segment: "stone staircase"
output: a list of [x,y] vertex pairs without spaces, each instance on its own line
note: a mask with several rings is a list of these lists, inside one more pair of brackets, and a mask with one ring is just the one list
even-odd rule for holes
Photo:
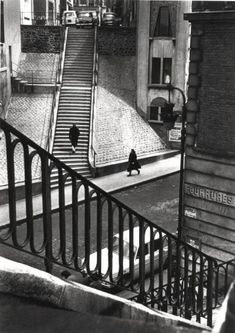
[[[91,174],[88,163],[88,151],[90,120],[92,84],[93,66],[94,33],[94,29],[83,29],[69,28],[66,48],[64,65],[58,111],[55,135],[53,149],[53,155],[83,176],[87,178],[91,178]],[[76,154],[72,154],[71,145],[69,139],[69,130],[74,122],[79,129],[80,133]],[[56,170],[52,170],[52,185],[56,177]]]

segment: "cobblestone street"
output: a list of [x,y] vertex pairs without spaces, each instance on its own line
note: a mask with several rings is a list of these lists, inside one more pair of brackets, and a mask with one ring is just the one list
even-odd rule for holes
[[[11,100],[10,108],[8,113],[7,122],[11,125],[34,141],[43,148],[46,148],[52,102],[52,94],[48,94],[24,95],[14,95]],[[0,143],[0,167],[1,171],[0,176],[0,185],[4,185],[7,181],[6,162],[5,140],[4,135]],[[17,145],[15,153],[15,179],[17,183],[24,179],[22,155],[22,147]],[[39,176],[39,168],[38,161],[35,160],[33,166],[33,177],[36,178]]]

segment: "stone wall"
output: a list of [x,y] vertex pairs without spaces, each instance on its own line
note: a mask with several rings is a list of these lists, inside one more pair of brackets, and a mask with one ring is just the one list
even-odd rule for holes
[[104,55],[130,56],[136,56],[136,30],[133,28],[98,28],[98,50],[99,54]]
[[62,27],[58,26],[31,26],[21,25],[22,47],[22,52],[41,53],[60,53],[60,38],[62,31]]
[[233,90],[235,86],[235,67],[234,63],[235,49],[233,41],[235,36],[235,11],[214,12],[206,11],[190,14],[186,14],[186,18],[192,23],[191,33],[189,77],[188,86],[187,119],[186,154],[184,196],[184,207],[183,234],[201,244],[202,250],[206,253],[224,261],[234,258],[235,248],[235,150],[235,135],[233,126],[235,119],[234,115],[235,101]]

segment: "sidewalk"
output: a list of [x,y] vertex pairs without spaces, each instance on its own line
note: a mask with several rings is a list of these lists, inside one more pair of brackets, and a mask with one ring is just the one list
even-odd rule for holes
[[[151,180],[163,177],[179,171],[180,167],[180,154],[173,157],[148,164],[143,166],[139,175],[133,173],[132,177],[127,177],[127,172],[125,171],[106,176],[93,179],[92,182],[99,187],[105,191],[110,193],[127,188],[150,181]],[[9,223],[9,219],[8,204],[0,206],[0,226],[2,226]],[[22,220],[26,217],[25,210],[25,200],[20,200],[16,202],[17,220]],[[40,215],[42,212],[42,203],[41,194],[33,197],[34,216]],[[53,190],[51,196],[51,205],[53,210],[57,210],[59,206],[58,197],[58,190]],[[65,199],[66,205],[70,205],[72,201],[72,195],[71,186],[67,186],[65,190]],[[79,191],[78,201],[84,200],[84,195],[83,191]]]

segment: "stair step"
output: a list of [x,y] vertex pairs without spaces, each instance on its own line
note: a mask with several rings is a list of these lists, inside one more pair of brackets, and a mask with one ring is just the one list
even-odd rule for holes
[[81,118],[81,120],[84,119],[84,125],[86,122],[88,125],[90,120],[89,117],[83,118],[85,117],[80,116],[80,117],[76,115],[72,116],[71,115],[69,116],[64,116],[66,115],[63,116],[59,115],[58,121],[61,122],[66,122],[68,119],[69,117],[69,121],[71,121],[75,120],[79,118]]
[[72,73],[66,71],[65,73],[64,71],[63,78],[67,77],[76,78],[87,78],[91,79],[93,75],[92,73],[88,73],[80,71],[79,73],[79,71],[75,71],[71,72]]
[[77,113],[79,115],[84,115],[86,116],[90,114],[90,104],[80,102],[82,103],[79,103],[71,105],[68,103],[61,103],[60,107],[59,108],[59,112],[60,114],[63,113],[66,115],[70,114],[73,115]]
[[[91,178],[91,174],[88,162],[88,150],[90,126],[91,92],[93,73],[94,32],[93,28],[80,30],[73,28],[69,28],[68,33],[67,42],[60,95],[59,102],[57,121],[54,140],[53,154],[81,175]],[[73,123],[77,123],[81,133],[78,142],[78,146],[76,150],[76,154],[72,154],[71,145],[69,138],[69,130]],[[51,187],[58,187],[57,171],[53,169],[51,180]],[[66,182],[68,185],[71,181]]]
[[76,104],[82,103],[88,105],[90,104],[90,97],[92,96],[89,96],[85,97],[87,98],[79,96],[75,96],[65,95],[67,96],[62,96],[62,98],[60,98],[60,103],[64,104],[63,105],[67,103],[71,103],[78,105]]

